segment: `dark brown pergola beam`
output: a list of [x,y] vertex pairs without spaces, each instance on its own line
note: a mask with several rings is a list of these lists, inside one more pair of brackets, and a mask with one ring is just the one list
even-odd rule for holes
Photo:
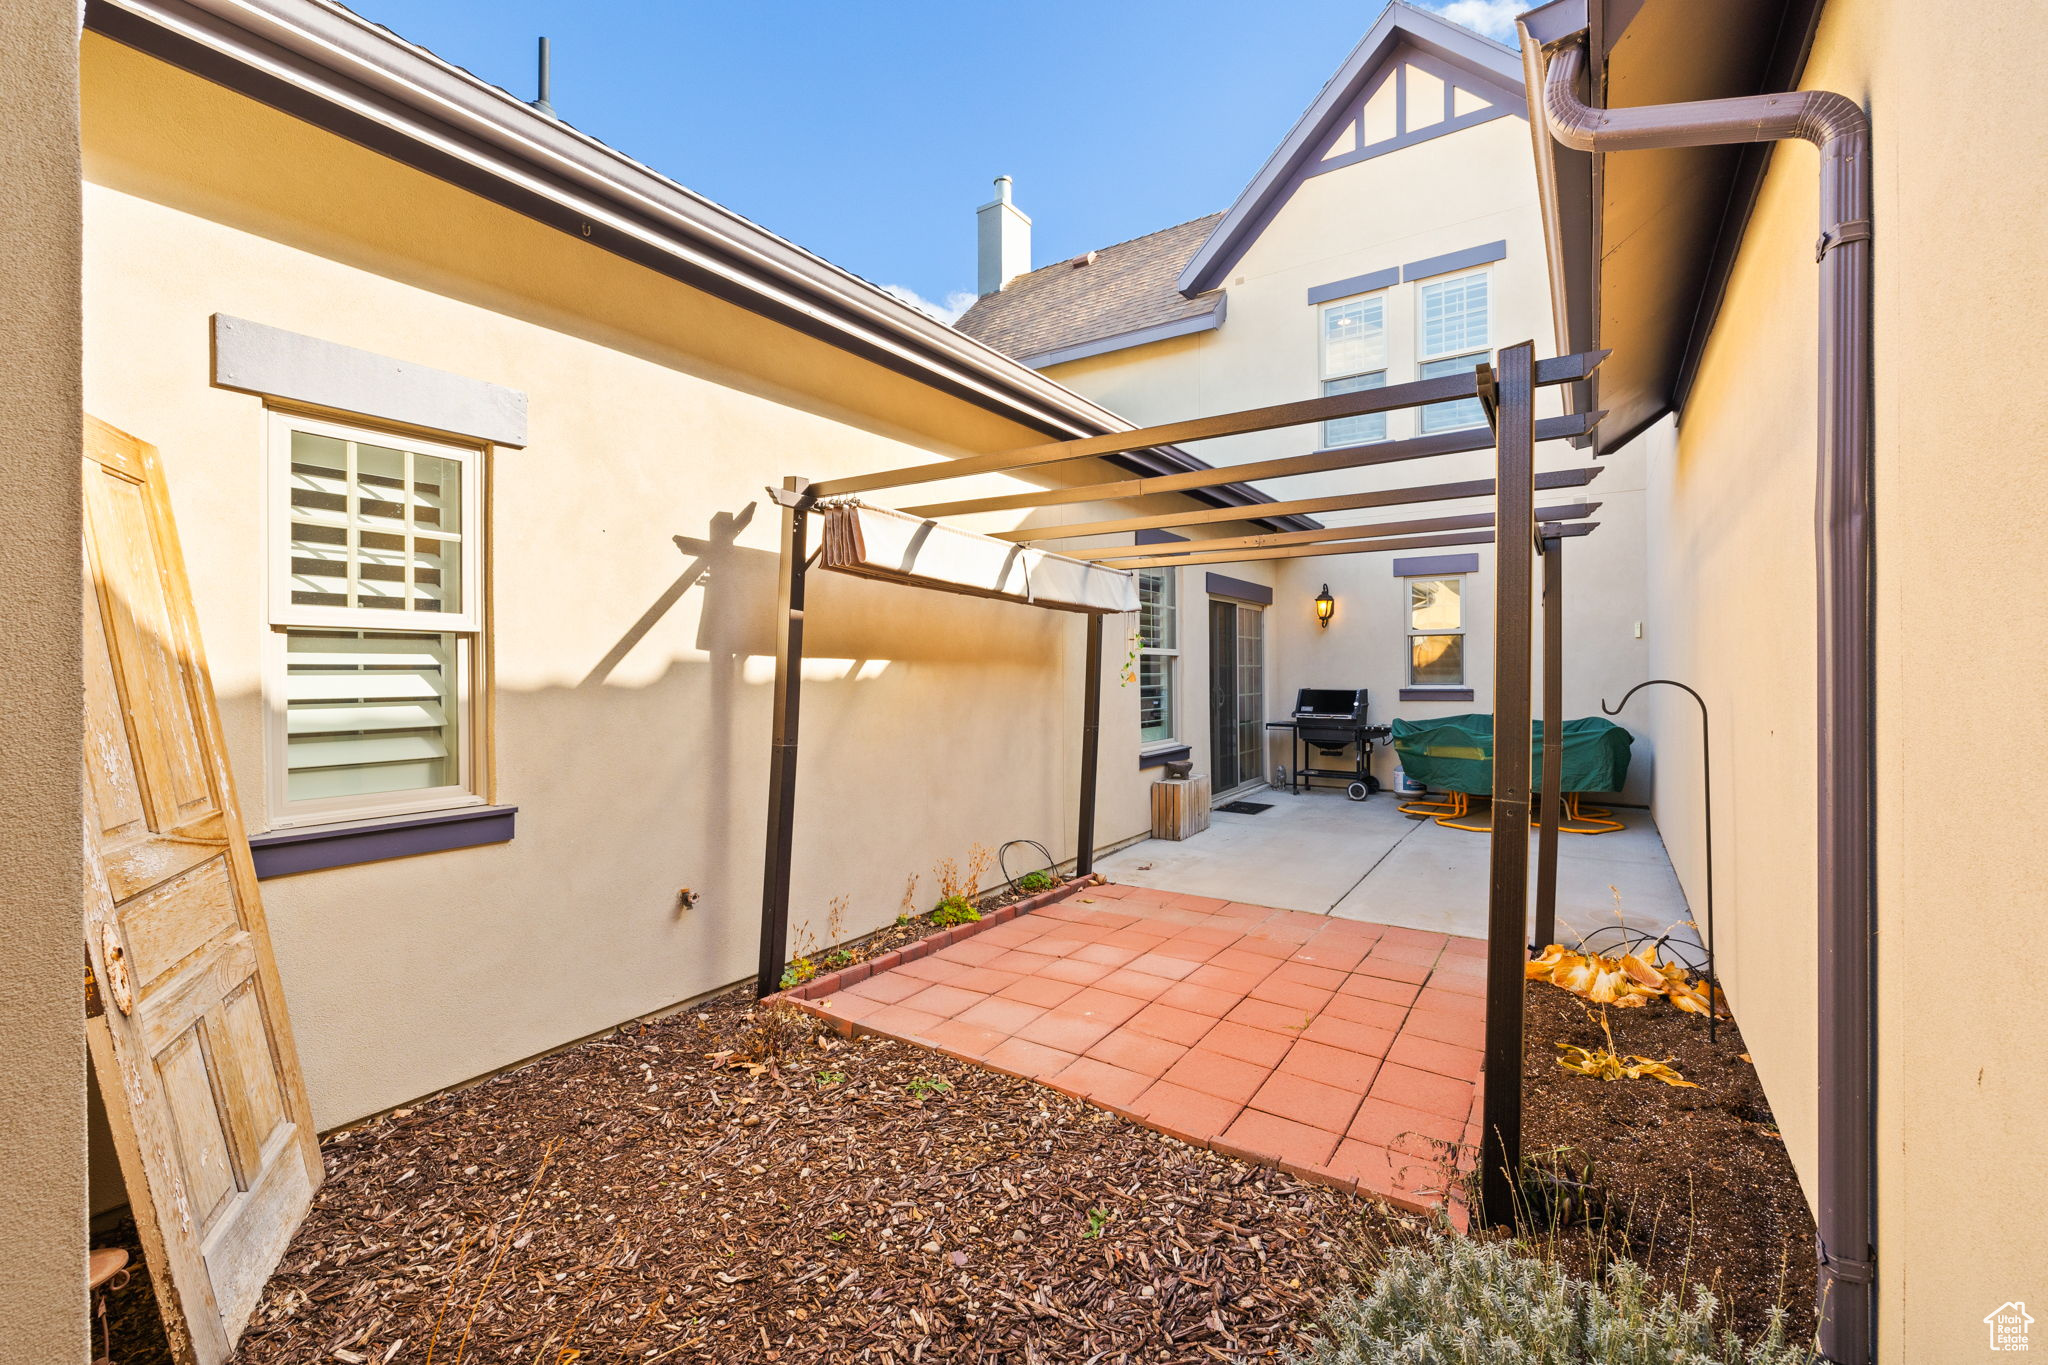
[[[1403,440],[1318,450],[1308,454],[1166,475],[1056,488],[902,508],[907,515],[933,518],[1176,493],[1254,480],[1280,478],[1490,449],[1494,443],[1491,427],[1481,426]],[[1537,425],[1536,440],[1569,439],[1590,433],[1605,413],[1595,412],[1542,419]]]
[[[835,497],[987,473],[1001,472],[1079,458],[1118,454],[1154,447],[1409,408],[1474,397],[1479,393],[1475,371],[1160,425],[822,481],[806,490],[815,498]],[[1536,366],[1537,386],[1564,384],[1588,377],[1609,352],[1602,350],[1544,360]],[[1257,516],[1277,515],[1258,505]]]
[[[1264,549],[1226,551],[1120,562],[1116,567],[1132,569],[1200,564],[1220,564],[1392,551],[1401,551],[1494,543],[1495,533],[1489,529],[1467,532],[1282,546]],[[1546,526],[1543,533],[1548,540],[1588,535],[1601,524],[1594,520]]]
[[[1492,496],[1495,490],[1492,478],[1264,504],[1247,507],[1199,509],[1072,525],[1025,528],[995,534],[992,538],[1022,543],[1247,520],[1306,513],[1351,510]],[[1604,472],[1604,465],[1539,474],[1536,485],[1540,490],[1584,486]]]
[[[1107,562],[1118,568],[1151,567],[1180,561],[1183,556],[1235,549],[1261,549],[1275,546],[1412,534],[1492,528],[1495,519],[1491,511],[1381,523],[1332,527],[1296,532],[1267,533],[1153,546],[1122,546],[1062,551],[1068,557]],[[1596,502],[1582,502],[1537,510],[1538,522],[1565,522],[1588,517],[1603,504]]]

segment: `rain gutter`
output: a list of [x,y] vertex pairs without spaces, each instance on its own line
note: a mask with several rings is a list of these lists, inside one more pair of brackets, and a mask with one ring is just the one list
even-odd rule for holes
[[1554,139],[1589,154],[1804,139],[1820,150],[1819,393],[1816,505],[1818,700],[1819,1169],[1818,1190],[1820,1345],[1826,1359],[1839,1365],[1869,1365],[1876,1360],[1876,1146],[1875,839],[1873,609],[1870,148],[1868,121],[1858,104],[1832,91],[1804,91],[1616,109],[1593,108],[1578,93],[1587,36],[1581,31],[1543,45],[1542,111]]

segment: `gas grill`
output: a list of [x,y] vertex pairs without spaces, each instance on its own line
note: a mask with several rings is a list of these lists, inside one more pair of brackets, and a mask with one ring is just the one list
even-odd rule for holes
[[[1267,729],[1290,731],[1295,761],[1290,774],[1290,786],[1297,792],[1307,790],[1317,780],[1342,782],[1351,800],[1363,800],[1380,786],[1368,770],[1373,746],[1388,739],[1389,727],[1368,724],[1368,690],[1305,688],[1298,690],[1295,707],[1289,720],[1267,722]],[[1353,751],[1353,766],[1346,768],[1309,766],[1315,753],[1340,760],[1347,749]]]

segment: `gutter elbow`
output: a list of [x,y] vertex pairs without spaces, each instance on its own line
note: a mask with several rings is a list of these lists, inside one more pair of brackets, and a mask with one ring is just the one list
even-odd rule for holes
[[1868,135],[1868,119],[1862,108],[1854,101],[1834,91],[1817,90],[1804,92],[1800,95],[1802,107],[1795,135],[1824,148],[1845,139],[1866,140]]
[[1577,79],[1584,62],[1583,42],[1576,40],[1550,54],[1545,72],[1543,110],[1548,129],[1556,141],[1575,150],[1590,152],[1597,149],[1601,112],[1584,103],[1577,94]]

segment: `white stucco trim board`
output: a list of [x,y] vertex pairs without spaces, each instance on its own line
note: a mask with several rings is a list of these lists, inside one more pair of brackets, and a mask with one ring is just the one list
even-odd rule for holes
[[212,318],[213,383],[217,386],[351,414],[435,430],[503,446],[524,447],[527,442],[527,395],[520,391],[217,312]]

